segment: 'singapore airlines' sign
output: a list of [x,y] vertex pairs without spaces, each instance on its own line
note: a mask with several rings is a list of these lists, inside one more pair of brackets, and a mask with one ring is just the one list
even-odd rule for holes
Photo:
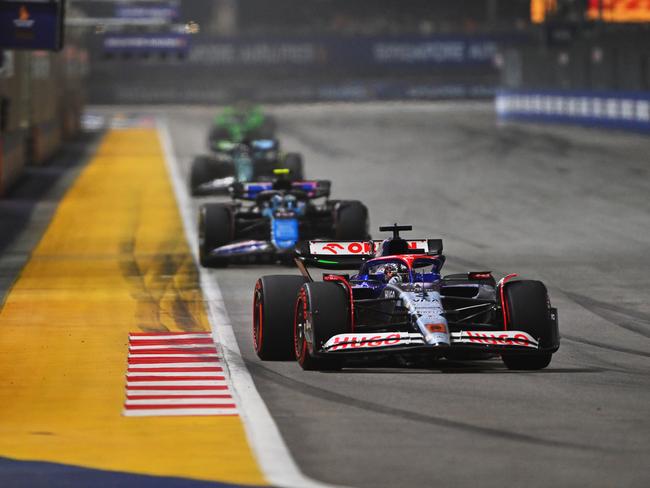
[[587,17],[592,20],[602,20],[608,22],[650,22],[650,0],[589,0],[588,6]]

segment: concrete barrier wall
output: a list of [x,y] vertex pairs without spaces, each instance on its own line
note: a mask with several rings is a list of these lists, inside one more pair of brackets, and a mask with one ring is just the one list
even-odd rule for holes
[[27,139],[26,131],[16,130],[17,131],[7,132],[0,134],[0,196],[4,195],[11,186],[20,176],[26,163]]
[[5,52],[3,65],[0,71],[0,101],[2,105],[0,124],[0,195],[5,194],[8,188],[17,180],[26,164],[27,154],[29,107],[26,101],[29,90],[29,70],[30,56],[25,52]]
[[19,177],[26,164],[43,164],[55,154],[66,139],[74,137],[80,130],[80,119],[85,99],[84,81],[88,68],[86,51],[69,44],[61,53],[38,51],[6,52],[0,72],[0,195],[4,194]]

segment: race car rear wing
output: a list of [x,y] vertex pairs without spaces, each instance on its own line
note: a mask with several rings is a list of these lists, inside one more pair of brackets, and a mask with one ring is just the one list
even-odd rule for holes
[[[373,256],[380,250],[381,246],[384,241],[380,240],[364,241],[319,241],[309,241],[309,254],[315,256]],[[442,239],[415,239],[413,240],[405,240],[408,247],[408,254],[418,254],[437,255],[442,253],[443,246]]]
[[300,270],[304,274],[303,269],[305,265],[311,266],[323,269],[329,269],[333,270],[342,269],[358,269],[362,263],[372,256],[366,253],[335,253],[329,252],[323,248],[321,252],[314,252],[311,248],[313,243],[318,242],[324,245],[329,244],[333,245],[330,249],[338,250],[338,245],[347,249],[347,246],[358,244],[362,246],[367,243],[359,241],[338,241],[334,242],[326,241],[304,241],[297,244],[295,252],[296,261]]
[[235,183],[230,188],[231,197],[244,200],[255,200],[260,193],[264,191],[280,190],[291,191],[304,192],[307,198],[314,199],[324,197],[329,197],[330,193],[331,183],[329,180],[309,180],[305,181],[267,181],[257,182]]
[[[302,241],[296,248],[296,255],[298,259],[309,265],[325,269],[350,269],[358,267],[365,261],[375,256],[380,251],[383,241],[379,240],[365,241],[322,241]],[[407,254],[441,255],[443,250],[442,239],[416,239],[406,241],[408,248]]]

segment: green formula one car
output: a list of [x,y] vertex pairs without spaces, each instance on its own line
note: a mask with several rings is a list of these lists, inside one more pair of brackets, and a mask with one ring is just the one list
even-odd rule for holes
[[273,139],[275,136],[276,124],[274,118],[264,113],[259,104],[251,107],[241,106],[231,106],[227,107],[219,114],[215,117],[213,125],[209,132],[208,141],[209,149],[216,152],[221,151],[220,147],[225,143],[240,143],[253,140],[268,139]]

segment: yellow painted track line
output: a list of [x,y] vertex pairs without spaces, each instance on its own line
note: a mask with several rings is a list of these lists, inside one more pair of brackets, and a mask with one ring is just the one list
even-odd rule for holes
[[47,461],[101,469],[164,476],[174,476],[243,484],[266,484],[246,440],[240,417],[175,417],[127,418],[122,416],[129,332],[174,331],[210,331],[194,267],[165,167],[158,137],[155,129],[130,129],[108,132],[92,161],[63,199],[49,227],[8,295],[0,316],[0,456],[17,459]]

